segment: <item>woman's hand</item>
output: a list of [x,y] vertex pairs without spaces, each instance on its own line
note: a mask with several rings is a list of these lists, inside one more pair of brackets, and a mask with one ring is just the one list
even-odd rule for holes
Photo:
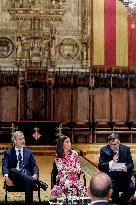
[[76,168],[77,167],[73,167],[71,168],[65,172],[68,173],[76,173],[80,174],[81,170],[81,168],[80,167]]

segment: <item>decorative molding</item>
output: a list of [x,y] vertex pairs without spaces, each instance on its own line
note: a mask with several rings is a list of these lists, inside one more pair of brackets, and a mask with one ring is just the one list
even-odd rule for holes
[[57,32],[58,35],[61,36],[71,36],[69,37],[73,36],[77,36],[80,37],[81,36],[81,32],[75,31],[72,30],[72,27],[69,27],[69,31],[59,30]]
[[88,35],[88,19],[89,15],[88,8],[88,0],[81,0],[81,13],[82,11],[81,16],[81,31],[83,35]]
[[10,15],[11,13],[12,19],[13,20],[17,20],[15,21],[22,20],[30,20],[35,17],[42,19],[40,20],[51,21],[62,21],[62,17],[64,14],[64,10],[47,10],[41,11],[33,10],[29,11],[31,10],[19,10],[21,11],[15,10],[9,10]]
[[9,36],[10,37],[11,36],[15,36],[16,34],[16,30],[14,29],[15,30],[7,29],[0,29],[0,37],[4,36],[2,37]]

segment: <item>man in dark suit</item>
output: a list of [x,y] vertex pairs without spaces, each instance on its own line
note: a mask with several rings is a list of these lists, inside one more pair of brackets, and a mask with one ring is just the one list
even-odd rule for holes
[[34,185],[38,185],[45,190],[47,189],[47,184],[38,180],[39,173],[39,169],[37,165],[31,150],[30,150],[23,146],[25,146],[25,138],[23,132],[19,131],[16,131],[12,136],[12,141],[14,146],[10,148],[4,152],[4,157],[2,161],[2,171],[5,181],[5,183],[9,186],[13,186],[20,187],[20,186],[24,187],[25,193],[25,204],[30,205],[32,204],[33,200],[33,187]]
[[[122,144],[120,144],[120,142],[118,134],[114,133],[112,133],[108,138],[108,145],[105,146],[101,148],[100,153],[99,162],[98,166],[100,171],[106,172],[110,177],[112,181],[112,187],[113,191],[112,198],[112,202],[118,204],[123,205],[127,204],[127,201],[133,196],[135,192],[135,188],[133,183],[131,179],[132,173],[134,166],[131,154],[130,149],[129,147]],[[119,165],[115,163],[124,163],[124,165],[118,169],[113,169],[113,166],[117,165]],[[121,196],[120,194],[119,196],[119,192],[122,192]]]
[[110,178],[106,173],[101,172],[99,173],[98,174],[91,178],[90,183],[90,191],[91,201],[92,201],[90,205],[109,205],[108,201],[111,196],[112,192],[111,185],[112,187],[112,182]]

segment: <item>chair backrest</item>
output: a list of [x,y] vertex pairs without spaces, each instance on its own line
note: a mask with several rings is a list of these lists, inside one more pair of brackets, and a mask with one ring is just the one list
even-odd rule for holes
[[51,190],[56,183],[56,177],[58,174],[58,172],[57,167],[55,162],[53,162],[53,167],[51,173]]

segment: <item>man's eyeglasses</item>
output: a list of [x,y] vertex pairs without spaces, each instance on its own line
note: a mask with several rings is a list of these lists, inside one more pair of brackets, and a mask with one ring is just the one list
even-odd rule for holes
[[109,145],[114,146],[118,146],[119,145],[118,141],[117,143],[112,143]]

